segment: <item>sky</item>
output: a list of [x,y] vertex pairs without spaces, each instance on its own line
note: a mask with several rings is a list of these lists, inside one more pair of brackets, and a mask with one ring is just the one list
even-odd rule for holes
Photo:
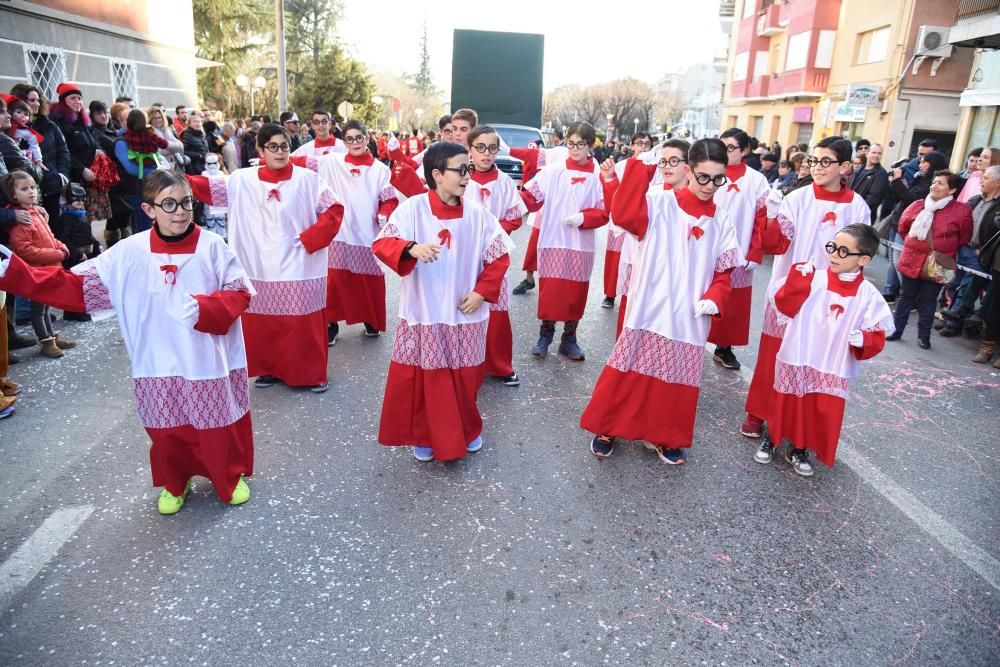
[[[545,35],[544,92],[569,84],[589,85],[631,76],[652,84],[668,73],[679,73],[692,64],[712,61],[713,51],[726,45],[718,20],[718,2],[711,0],[614,0],[610,4],[563,0],[518,0],[463,2],[436,0],[343,0],[344,16],[337,29],[339,42],[355,57],[373,69],[413,74],[419,68],[422,25],[427,18],[429,52],[434,83],[450,96],[452,39],[454,29],[468,29],[534,33]],[[609,6],[614,8],[613,16],[598,11]]]

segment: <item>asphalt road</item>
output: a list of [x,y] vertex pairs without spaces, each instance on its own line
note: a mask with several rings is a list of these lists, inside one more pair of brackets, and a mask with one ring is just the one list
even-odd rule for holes
[[[487,381],[480,394],[485,448],[455,464],[418,464],[406,448],[384,448],[374,442],[392,336],[366,340],[361,326],[345,327],[331,357],[331,391],[321,396],[280,386],[251,392],[257,451],[251,502],[239,508],[222,506],[203,479],[176,517],[158,516],[148,468],[148,443],[134,413],[125,350],[113,320],[64,326],[81,344],[59,361],[30,356],[11,375],[26,386],[15,416],[0,424],[0,664],[593,665],[597,664],[996,665],[1000,654],[1000,427],[1000,372],[969,363],[977,343],[934,336],[930,352],[916,347],[914,327],[871,363],[852,390],[837,465],[802,480],[781,460],[763,467],[750,460],[756,445],[738,434],[749,375],[716,367],[707,355],[694,444],[685,466],[667,467],[637,444],[621,443],[608,461],[595,460],[577,421],[614,340],[614,311],[599,308],[599,260],[580,339],[588,360],[533,359],[528,351],[537,334],[536,292],[512,299],[518,389]],[[736,354],[752,366],[769,265],[758,270],[753,343]],[[528,235],[525,229],[515,234],[517,267]],[[398,279],[389,278],[390,312],[395,312]]]

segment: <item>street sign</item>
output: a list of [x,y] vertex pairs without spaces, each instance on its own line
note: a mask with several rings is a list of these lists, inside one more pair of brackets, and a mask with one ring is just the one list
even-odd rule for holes
[[879,107],[879,99],[882,91],[882,87],[863,84],[849,84],[846,100],[846,104],[852,106]]
[[349,121],[353,111],[353,104],[347,101],[343,101],[338,105],[337,110],[338,114],[345,119]]
[[853,123],[864,123],[868,111],[868,107],[851,105],[846,103],[841,103],[835,108],[834,121]]

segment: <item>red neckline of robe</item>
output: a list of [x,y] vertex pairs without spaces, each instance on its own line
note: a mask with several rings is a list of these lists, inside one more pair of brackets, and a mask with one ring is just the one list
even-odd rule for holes
[[827,267],[828,281],[828,290],[844,297],[852,297],[856,295],[864,278],[863,269],[859,269],[859,273],[857,277],[850,281],[844,281],[839,278],[838,274],[834,273],[832,269]]
[[716,206],[712,200],[707,201],[703,201],[694,193],[688,187],[683,189],[674,191],[678,204],[683,211],[692,217],[699,218],[703,216],[714,218],[716,213]]
[[744,176],[747,171],[747,166],[745,162],[742,162],[736,165],[727,165],[725,169],[725,174],[730,182],[735,182]]
[[289,162],[286,167],[278,170],[274,170],[266,166],[259,167],[258,172],[258,176],[262,181],[270,183],[277,183],[291,179],[293,172],[293,165]]
[[813,182],[813,194],[817,200],[828,201],[839,203],[848,203],[852,201],[855,192],[844,186],[846,185],[842,182],[840,191],[834,192],[826,189]]
[[460,197],[458,204],[454,206],[444,203],[437,194],[435,190],[428,191],[428,197],[432,215],[441,220],[459,219],[464,216],[462,200]]
[[156,228],[152,229],[150,235],[150,252],[156,254],[170,254],[174,255],[183,254],[193,254],[196,250],[201,231],[196,224],[193,230],[185,239],[177,242],[171,243],[161,239]]
[[365,151],[362,155],[354,156],[349,153],[346,154],[345,158],[345,162],[356,166],[371,166],[375,159],[369,151]]
[[581,164],[575,161],[571,158],[567,158],[566,165],[567,170],[575,171],[592,172],[593,170],[593,158],[589,155],[585,163]]
[[318,148],[322,148],[335,146],[337,142],[337,138],[335,135],[331,135],[329,139],[323,140],[318,138],[314,139],[314,147]]
[[489,171],[481,172],[473,168],[471,175],[472,180],[481,185],[496,181],[498,178],[499,170],[494,164]]

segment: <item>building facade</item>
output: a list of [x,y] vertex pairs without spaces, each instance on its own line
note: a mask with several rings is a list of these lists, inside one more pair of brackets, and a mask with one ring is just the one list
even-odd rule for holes
[[987,146],[1000,147],[1000,0],[962,0],[955,24],[949,31],[949,43],[959,48],[976,49],[971,75],[960,99],[961,116],[952,168],[962,168],[963,157],[973,148]]
[[954,24],[961,0],[885,0],[876,4],[868,0],[736,0],[722,111],[724,126],[739,126],[766,143],[778,141],[786,147],[796,143],[813,144],[830,135],[883,143],[886,163],[914,153],[920,139],[934,137],[948,153],[955,144],[961,114],[958,100],[967,83],[975,54],[969,49],[950,48],[946,43],[932,49],[927,48],[942,28]]
[[149,0],[131,0],[127,5],[111,0],[93,0],[83,3],[66,0],[5,0],[0,5],[0,88],[8,91],[14,84],[27,81],[37,86],[51,99],[58,84],[63,81],[71,81],[80,85],[85,101],[96,99],[111,103],[118,96],[128,96],[141,106],[159,102],[171,107],[181,104],[196,106],[197,97],[195,72],[196,64],[191,0],[176,0],[166,3]]

